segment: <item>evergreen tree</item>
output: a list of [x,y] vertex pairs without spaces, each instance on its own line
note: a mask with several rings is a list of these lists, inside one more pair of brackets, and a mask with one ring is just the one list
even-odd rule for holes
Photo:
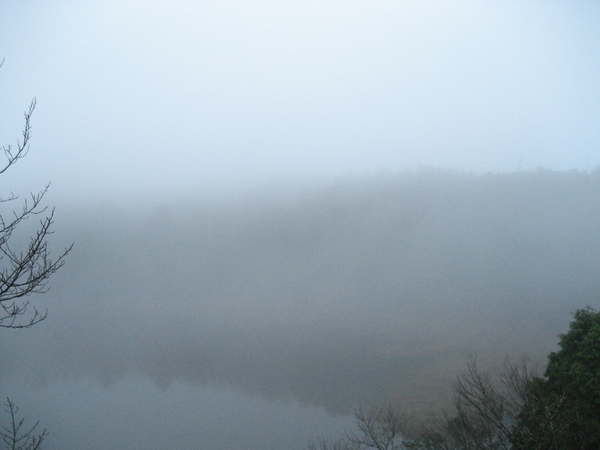
[[600,449],[600,313],[588,307],[575,312],[568,333],[560,335],[559,350],[549,355],[547,368],[543,378],[535,378],[530,382],[531,397],[532,401],[524,407],[514,434],[515,448],[580,449]]

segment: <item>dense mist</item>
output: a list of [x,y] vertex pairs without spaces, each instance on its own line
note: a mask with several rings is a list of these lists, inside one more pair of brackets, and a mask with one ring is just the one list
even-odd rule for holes
[[[7,157],[31,136],[30,152],[1,175],[0,214],[5,219],[51,181],[44,203],[57,209],[49,245],[55,258],[73,242],[65,267],[52,276],[48,294],[24,298],[49,318],[29,330],[0,330],[0,399],[10,396],[28,422],[49,428],[45,450],[167,449],[300,450],[316,435],[342,436],[356,407],[391,402],[415,417],[437,410],[450,402],[453,381],[473,353],[482,367],[501,365],[505,356],[528,354],[541,370],[576,308],[600,305],[600,128],[600,2],[521,0],[335,1],[143,0],[56,0],[49,2],[0,1],[0,143]],[[43,215],[20,223],[10,243],[26,245]],[[30,124],[22,114],[35,104]],[[0,404],[0,428],[7,423]]]
[[[572,311],[585,305],[597,306],[600,298],[600,173],[539,171],[522,173],[475,175],[465,173],[423,170],[386,175],[343,178],[329,184],[296,192],[255,194],[214,202],[185,199],[149,206],[149,199],[102,203],[90,208],[60,207],[53,244],[68,238],[77,244],[66,265],[52,281],[52,290],[44,297],[30,298],[38,307],[49,308],[49,319],[33,329],[20,332],[3,331],[0,346],[3,362],[0,380],[41,394],[66,380],[75,387],[91,381],[90,392],[109,392],[131,379],[146,383],[143,392],[179,392],[184,386],[225,389],[242,395],[345,414],[360,405],[396,402],[412,413],[437,409],[448,400],[453,379],[472,352],[486,364],[500,365],[505,355],[529,354],[543,369],[547,353],[555,348],[557,333],[565,331]],[[81,389],[78,401],[86,405],[86,391]]]

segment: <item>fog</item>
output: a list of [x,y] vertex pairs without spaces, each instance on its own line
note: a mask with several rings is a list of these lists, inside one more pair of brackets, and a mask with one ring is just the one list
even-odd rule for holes
[[[65,268],[54,278],[52,291],[38,302],[49,308],[51,317],[35,328],[20,332],[4,332],[0,349],[3,355],[2,381],[31,413],[51,424],[56,449],[71,441],[71,448],[164,447],[165,438],[176,448],[299,448],[314,435],[339,432],[354,407],[391,401],[416,415],[447,406],[454,377],[473,353],[486,365],[500,365],[506,355],[517,357],[527,352],[541,369],[576,307],[598,306],[599,292],[600,173],[540,171],[479,176],[449,171],[422,171],[375,177],[348,177],[302,193],[254,194],[216,204],[193,202],[131,207],[64,208],[58,233],[78,243]],[[294,426],[282,424],[281,409],[294,417]],[[293,433],[273,433],[273,429],[294,429]],[[216,445],[216,438],[229,438],[228,444]]]
[[[49,449],[166,448],[249,449],[302,448],[314,435],[340,435],[356,407],[391,402],[418,416],[448,405],[453,379],[472,353],[486,366],[498,365],[506,355],[529,354],[541,369],[576,308],[598,305],[599,294],[600,96],[600,3],[591,1],[376,0],[372,1],[168,0],[4,1],[0,3],[0,146],[16,145],[24,126],[22,113],[36,97],[30,152],[2,176],[0,198],[36,192],[51,182],[45,203],[57,207],[51,245],[55,255],[74,241],[67,263],[50,281],[50,293],[27,298],[50,316],[31,330],[0,330],[0,395],[12,397],[27,418],[49,428]],[[35,219],[22,224],[21,242],[36,225]],[[6,218],[12,205],[0,202],[0,214]]]
[[436,167],[478,172],[532,170],[537,168],[590,170],[600,163],[597,122],[600,100],[599,3],[591,1],[507,1],[457,0],[297,1],[179,0],[91,0],[84,3],[63,0],[29,3],[9,0],[0,5],[0,44],[4,63],[0,73],[0,118],[3,124],[3,142],[9,143],[19,136],[23,112],[34,95],[39,103],[34,118],[34,153],[3,180],[19,193],[52,180],[54,192],[72,199],[160,195],[163,199],[189,192],[213,195],[291,180],[329,179],[350,174],[372,174],[384,169],[397,170]]

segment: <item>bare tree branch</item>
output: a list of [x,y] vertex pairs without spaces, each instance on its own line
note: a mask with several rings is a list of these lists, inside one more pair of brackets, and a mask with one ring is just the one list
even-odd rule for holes
[[[29,198],[25,199],[20,208],[12,210],[8,215],[0,213],[0,282],[0,328],[29,328],[46,318],[47,312],[41,312],[35,307],[31,307],[29,301],[24,298],[32,294],[44,293],[48,291],[47,283],[51,275],[63,266],[67,255],[73,246],[64,249],[54,260],[51,256],[47,240],[50,235],[54,217],[54,208],[47,214],[47,207],[42,205],[42,201],[49,188],[48,184],[42,191],[30,194]],[[14,149],[10,145],[2,148],[6,161],[0,169],[0,175],[28,153],[31,134],[31,119],[36,103],[35,97],[25,115],[25,123],[22,134],[22,138]],[[44,215],[25,248],[14,249],[11,244],[15,231],[27,220],[36,216]],[[18,200],[18,196],[11,192],[7,197],[0,198],[0,205],[7,205]]]
[[[42,205],[42,201],[49,187],[47,184],[41,192],[31,194],[23,202],[20,208],[14,209],[7,214],[0,209],[0,328],[30,328],[47,317],[47,312],[41,312],[25,298],[32,294],[46,293],[48,289],[47,284],[50,277],[63,266],[67,255],[72,250],[72,245],[65,249],[53,260],[48,245],[48,238],[51,233],[54,216],[54,208],[47,212],[47,207]],[[27,429],[24,425],[24,418],[18,419],[17,415],[19,410],[8,397],[5,408],[10,418],[8,425],[0,429],[0,438],[9,450],[39,450],[48,433],[46,429],[38,434],[39,421]],[[0,175],[4,173],[28,153],[31,136],[31,118],[36,106],[35,97],[24,115],[25,122],[21,140],[17,140],[16,147],[10,145],[1,147],[6,161],[0,164]],[[20,244],[17,251],[13,246],[15,233],[26,220],[37,216],[42,217],[27,244]],[[0,197],[0,207],[5,208],[18,200],[18,196],[11,192],[8,196]]]
[[5,404],[6,408],[5,411],[9,416],[9,424],[0,430],[0,438],[6,445],[8,450],[37,450],[41,449],[41,445],[48,434],[46,429],[42,430],[38,435],[37,430],[39,425],[39,421],[29,428],[24,428],[25,419],[17,417],[19,409],[8,397]]
[[37,103],[35,97],[31,103],[28,110],[24,113],[25,123],[22,133],[22,140],[17,142],[16,150],[10,145],[2,147],[6,160],[4,166],[0,168],[0,174],[4,173],[5,171],[19,160],[27,155],[29,148],[29,142],[31,135],[31,118]]

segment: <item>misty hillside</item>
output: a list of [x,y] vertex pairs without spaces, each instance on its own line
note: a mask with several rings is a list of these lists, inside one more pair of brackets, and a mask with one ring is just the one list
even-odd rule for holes
[[[227,201],[209,202],[182,200],[146,208],[109,206],[92,209],[59,206],[56,239],[66,237],[77,244],[64,269],[53,279],[51,293],[34,301],[50,310],[46,323],[25,333],[6,334],[1,343],[5,377],[19,375],[41,385],[57,377],[91,377],[108,386],[128,376],[144,376],[164,390],[174,381],[230,387],[245,393],[323,407],[332,412],[347,412],[358,405],[392,399],[423,409],[448,396],[456,371],[463,368],[468,354],[477,353],[482,361],[500,365],[505,354],[529,354],[542,365],[570,318],[569,313],[586,305],[599,306],[600,290],[600,173],[538,171],[525,173],[472,175],[455,172],[425,171],[347,179],[291,195],[258,194]],[[17,350],[26,348],[26,358]]]

